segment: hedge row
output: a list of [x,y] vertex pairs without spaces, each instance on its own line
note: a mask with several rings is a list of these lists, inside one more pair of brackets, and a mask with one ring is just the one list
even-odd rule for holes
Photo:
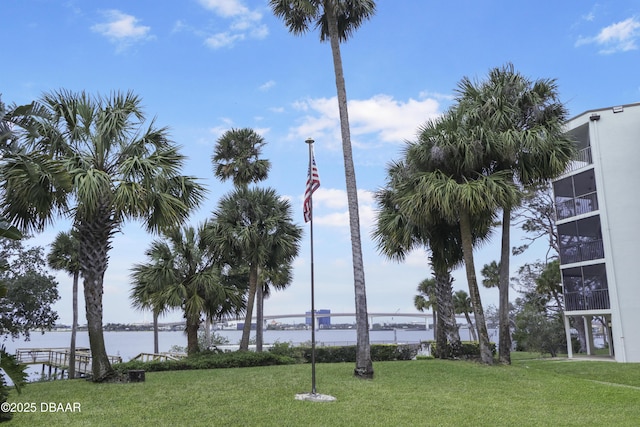
[[224,368],[247,367],[292,364],[297,362],[290,357],[275,354],[268,352],[236,352],[220,353],[205,351],[180,360],[143,362],[141,361],[132,361],[113,365],[115,370],[123,373],[129,370],[144,370],[148,372],[158,371],[181,370],[204,369]]
[[[157,361],[146,362],[138,361],[132,361],[115,365],[114,368],[119,372],[124,373],[130,370],[144,370],[148,372],[158,371],[223,368],[279,365],[301,363],[311,363],[312,347],[294,346],[289,343],[276,343],[269,351],[257,353],[253,352],[225,352],[205,351],[180,360],[167,361],[163,362]],[[435,354],[435,342],[430,341],[420,344],[377,344],[371,345],[371,357],[373,361],[412,360],[416,357],[422,345],[431,346],[431,354]],[[315,348],[315,362],[322,363],[356,362],[356,346],[321,346]],[[460,354],[455,357],[470,359],[477,359],[480,354],[478,342],[463,342]],[[492,342],[492,350],[495,355],[495,344]]]

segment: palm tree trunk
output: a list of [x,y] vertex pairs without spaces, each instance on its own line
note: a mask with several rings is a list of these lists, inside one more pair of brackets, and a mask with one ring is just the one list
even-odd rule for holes
[[243,331],[239,349],[241,351],[248,351],[249,341],[254,303],[256,298],[258,275],[257,266],[253,263],[250,268],[249,277],[249,290],[247,302],[245,322],[243,326]]
[[92,373],[93,381],[100,382],[110,378],[114,375],[105,347],[103,331],[103,307],[102,302],[104,274],[108,265],[108,251],[110,247],[109,241],[111,236],[113,227],[110,217],[110,211],[105,208],[99,210],[90,221],[78,221],[80,263],[84,280],[85,307],[92,361]]
[[436,333],[436,349],[438,358],[448,358],[459,355],[461,350],[461,343],[455,317],[455,311],[453,302],[450,270],[438,262],[432,262],[435,274],[436,286],[436,297],[438,317],[438,327]]
[[102,299],[103,290],[102,275],[95,276],[84,273],[84,288],[86,315],[91,353],[93,381],[98,382],[104,381],[113,375],[113,370],[107,355],[106,348],[104,342],[102,316],[103,312]]
[[197,353],[199,350],[198,337],[197,335],[199,327],[199,323],[200,319],[191,319],[190,317],[186,317],[186,323],[187,345],[187,354],[190,355]]
[[207,349],[211,348],[212,347],[211,326],[212,319],[208,314],[205,319],[205,328],[204,333],[205,341]]
[[76,339],[78,323],[78,292],[79,272],[75,271],[73,276],[72,299],[72,304],[73,316],[72,325],[70,346],[69,367],[68,375],[70,379],[74,379],[76,374],[75,372],[76,346]]
[[437,344],[437,339],[439,331],[441,328],[441,321],[438,314],[436,306],[432,306],[433,321],[434,337],[435,342],[436,340],[436,346]]
[[159,341],[158,324],[158,320],[159,314],[154,309],[153,314],[153,318],[154,338],[154,353],[157,354],[159,353]]
[[480,349],[480,353],[481,361],[486,364],[493,364],[493,358],[481,300],[475,270],[472,241],[472,237],[470,215],[467,208],[463,207],[460,211],[460,228],[463,252],[470,297],[474,313]]
[[469,329],[471,333],[472,339],[474,341],[478,341],[477,334],[477,333],[468,312],[465,311],[464,314],[468,324]]
[[333,59],[336,83],[341,130],[347,195],[350,225],[354,281],[357,338],[356,349],[356,366],[353,374],[360,378],[373,378],[374,372],[370,352],[369,330],[364,270],[361,243],[356,178],[351,145],[346,91],[340,49],[337,21],[333,5],[333,0],[324,0],[324,9],[327,20],[328,30]]
[[509,317],[509,281],[510,259],[510,220],[511,208],[504,208],[503,212],[500,267],[499,276],[499,361],[504,364],[510,364],[511,335]]
[[257,321],[256,326],[256,352],[262,352],[263,342],[263,301],[264,303],[263,294],[263,288],[262,284],[258,284],[256,291],[256,317]]

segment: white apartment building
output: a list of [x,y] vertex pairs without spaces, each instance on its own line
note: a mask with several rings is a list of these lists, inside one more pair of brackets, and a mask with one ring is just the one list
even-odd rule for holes
[[617,362],[640,362],[640,103],[587,111],[569,120],[566,125],[567,131],[576,140],[579,150],[577,158],[568,168],[567,172],[553,182],[556,211],[556,225],[560,248],[560,259],[565,307],[564,317],[569,357],[573,357],[570,335],[570,318],[585,323],[589,354],[593,354],[594,346],[592,320],[595,316],[605,319],[605,329],[610,354]]

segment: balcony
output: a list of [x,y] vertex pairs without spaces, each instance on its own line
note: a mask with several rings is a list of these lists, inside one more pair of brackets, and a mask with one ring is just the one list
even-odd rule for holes
[[564,173],[568,173],[579,169],[589,165],[593,163],[592,159],[591,148],[590,146],[584,148],[579,150],[573,160],[568,164],[567,169]]
[[593,192],[592,193],[579,196],[556,204],[556,214],[557,220],[561,220],[575,216],[593,212],[598,210],[597,192]]
[[564,265],[584,261],[586,261],[604,258],[603,240],[600,239],[568,245],[561,245],[560,252],[561,263]]
[[584,290],[581,292],[564,292],[565,311],[593,310],[610,309],[609,294],[608,289],[600,289],[598,290]]

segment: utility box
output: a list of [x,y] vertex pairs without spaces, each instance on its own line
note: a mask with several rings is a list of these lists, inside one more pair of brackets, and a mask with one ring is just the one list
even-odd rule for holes
[[128,372],[129,382],[144,382],[145,380],[145,371],[143,370],[129,370]]

